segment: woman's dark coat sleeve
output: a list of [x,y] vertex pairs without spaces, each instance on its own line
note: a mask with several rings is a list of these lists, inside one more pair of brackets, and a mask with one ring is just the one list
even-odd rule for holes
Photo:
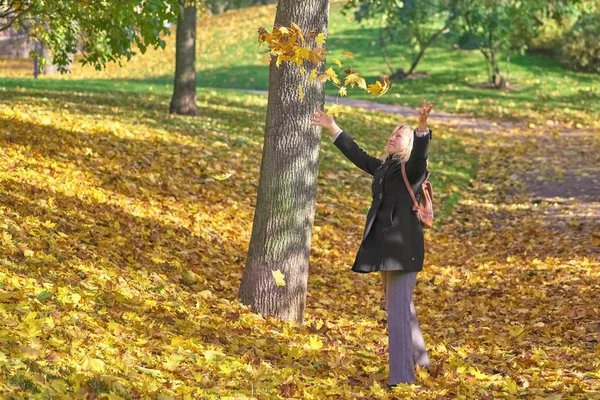
[[350,135],[345,131],[343,130],[335,140],[334,144],[347,158],[359,168],[372,176],[375,171],[383,162],[379,159],[370,155],[361,148],[358,145]]
[[407,176],[410,182],[418,182],[423,178],[426,172],[428,155],[429,143],[432,135],[430,129],[429,134],[420,137],[416,135],[416,131],[413,132],[414,138],[413,148],[410,157],[406,164]]

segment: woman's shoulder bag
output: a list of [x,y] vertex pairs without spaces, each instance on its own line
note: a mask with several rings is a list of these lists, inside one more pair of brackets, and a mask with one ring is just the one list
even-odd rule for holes
[[429,181],[430,171],[427,171],[427,175],[421,186],[421,193],[418,193],[416,198],[408,179],[406,172],[405,163],[401,163],[401,168],[404,181],[410,195],[413,201],[413,211],[415,211],[423,229],[429,229],[432,227],[434,218],[433,211],[433,192],[431,183]]

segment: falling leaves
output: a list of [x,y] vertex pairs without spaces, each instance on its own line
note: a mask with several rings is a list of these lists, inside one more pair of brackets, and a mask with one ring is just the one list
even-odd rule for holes
[[316,36],[315,41],[320,45],[324,45],[326,40],[326,38],[325,34],[321,33],[320,33]]
[[[352,68],[345,69],[339,58],[333,58],[332,63],[345,73],[344,86],[341,86],[341,79],[331,66],[323,73],[318,75],[317,68],[325,59],[327,52],[324,47],[309,47],[305,41],[317,32],[314,30],[305,35],[297,24],[291,21],[291,27],[274,27],[272,34],[262,27],[258,27],[258,44],[267,43],[270,50],[269,54],[277,57],[275,66],[280,67],[283,62],[295,63],[301,75],[305,75],[306,70],[302,66],[306,60],[314,65],[308,78],[308,83],[318,80],[323,83],[330,81],[338,87],[338,96],[347,96],[347,86],[356,87],[374,95],[382,96],[387,93],[391,86],[389,79],[385,78],[381,81],[377,81],[373,84],[367,86],[365,79],[359,76],[358,72]],[[315,38],[317,44],[323,46],[326,39],[324,33],[318,33]],[[303,104],[304,96],[304,89],[299,85],[298,96],[299,102]],[[352,60],[354,56],[353,52],[344,51],[341,56]],[[264,56],[263,63],[267,63],[268,59]],[[336,115],[340,114],[340,109],[336,109]]]
[[286,286],[285,277],[283,273],[278,269],[276,270],[272,270],[271,272],[277,286]]
[[366,90],[367,88],[365,80],[357,74],[355,73],[349,73],[345,79],[344,85],[346,86],[351,85],[349,86],[354,87],[354,85],[358,85],[359,88],[364,89]]
[[325,71],[325,73],[318,76],[317,79],[321,81],[321,82],[325,82],[329,80],[332,80],[336,85],[340,85],[340,81],[336,73],[331,66],[330,68]]
[[[592,252],[598,242],[587,215],[570,215],[561,204],[545,200],[534,202],[520,194],[520,181],[512,179],[517,164],[522,171],[562,170],[566,181],[570,169],[556,160],[538,134],[547,118],[575,111],[537,109],[481,100],[477,109],[465,99],[455,110],[488,113],[535,113],[535,130],[524,127],[470,133],[432,118],[434,136],[428,157],[440,209],[453,205],[455,212],[426,237],[426,258],[413,297],[432,363],[431,369],[417,369],[417,385],[400,385],[387,394],[387,326],[379,277],[353,275],[349,270],[361,237],[364,217],[370,203],[370,178],[354,167],[327,140],[323,144],[304,325],[282,322],[253,313],[236,298],[252,227],[263,140],[266,98],[199,89],[198,101],[207,112],[193,119],[165,117],[170,94],[119,92],[98,91],[98,76],[88,73],[94,80],[79,80],[76,85],[53,78],[1,92],[0,117],[0,341],[0,385],[17,398],[150,398],[261,397],[468,399],[593,399],[600,389],[597,304],[600,267]],[[349,131],[369,153],[380,158],[382,145],[400,117],[354,109],[343,114]],[[112,74],[120,78],[162,76],[172,72],[163,52],[151,59],[141,57]],[[578,162],[597,163],[599,132],[582,138],[562,129],[555,137],[560,151],[568,151],[565,140],[584,146]],[[219,16],[202,23],[227,32],[220,41],[232,41],[241,21],[228,27]],[[564,214],[566,229],[553,230],[541,221],[546,210]],[[332,63],[340,81],[348,88],[352,66]],[[212,30],[202,31],[213,39],[198,46],[220,46]],[[225,180],[214,179],[226,171],[236,172]],[[306,80],[317,70],[306,64]],[[583,176],[592,187],[595,173]],[[272,13],[255,17],[272,21]]]
[[332,115],[338,117],[344,108],[342,105],[335,104],[331,104],[327,109],[326,114],[331,116]]
[[384,82],[378,81],[377,81],[373,84],[369,85],[367,89],[368,92],[374,95],[382,96],[384,94],[390,89],[391,85],[390,80],[386,78],[382,81]]

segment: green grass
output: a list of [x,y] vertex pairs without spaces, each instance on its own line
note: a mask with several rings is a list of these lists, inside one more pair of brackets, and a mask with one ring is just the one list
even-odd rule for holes
[[[359,90],[349,90],[349,97],[357,99],[370,99],[385,103],[416,107],[423,98],[436,99],[436,109],[452,113],[471,113],[477,116],[493,119],[516,119],[527,118],[537,122],[544,122],[548,119],[575,123],[592,124],[600,118],[600,88],[598,75],[572,72],[564,69],[553,60],[535,55],[512,55],[509,70],[512,89],[508,91],[478,88],[471,85],[488,81],[486,65],[480,52],[453,49],[451,40],[441,38],[429,49],[416,70],[428,73],[429,77],[394,82],[394,86],[388,95],[374,99],[371,95]],[[240,42],[219,45],[218,53],[209,50],[214,46],[202,45],[207,51],[198,54],[198,84],[202,86],[229,88],[268,89],[268,68],[262,65],[257,55],[256,36],[251,36]],[[370,83],[384,74],[389,74],[378,44],[379,27],[373,22],[360,24],[340,13],[338,4],[334,3],[330,12],[329,33],[327,47],[330,52],[328,57],[329,67],[333,57],[339,57],[342,51],[353,51],[356,59],[351,63]],[[408,43],[388,45],[388,50],[393,68],[409,68],[412,56]],[[227,43],[227,35],[232,34],[228,26],[211,28],[211,35],[218,39],[220,43]],[[327,94],[333,96],[337,95],[337,87],[327,82]],[[501,69],[506,72],[506,62],[500,62]],[[263,43],[261,53],[266,52],[267,46]],[[250,30],[250,26],[238,28]],[[171,78],[164,77],[163,83]]]
[[[600,88],[598,75],[567,71],[551,59],[535,55],[512,55],[510,66],[511,90],[503,91],[474,87],[488,80],[484,58],[479,52],[453,49],[450,39],[440,38],[426,53],[416,71],[430,74],[426,77],[393,82],[391,90],[383,97],[375,97],[357,89],[348,89],[350,98],[372,100],[383,103],[415,107],[424,98],[436,100],[436,110],[452,113],[466,113],[494,120],[526,120],[538,124],[544,124],[549,120],[566,123],[598,126],[600,118]],[[271,30],[274,17],[274,6],[262,6],[244,10],[235,10],[199,22],[197,46],[197,85],[204,88],[254,89],[268,90],[269,67],[262,65],[262,56],[267,50],[266,43],[258,47],[256,29],[259,25]],[[167,41],[167,50],[150,51],[145,55],[136,57],[122,68],[112,67],[110,73],[99,73],[88,67],[67,76],[76,90],[80,85],[79,78],[97,79],[93,90],[136,92],[171,93],[173,80],[174,34]],[[389,74],[378,44],[379,28],[376,22],[358,23],[340,13],[341,2],[334,2],[331,6],[327,47],[329,52],[327,68],[334,57],[339,57],[342,51],[352,51],[355,55],[352,65],[370,84],[385,74]],[[393,68],[408,68],[412,54],[407,43],[387,45]],[[28,87],[33,84],[30,79],[0,80],[0,87]],[[326,85],[326,95],[336,96],[338,89],[329,81]],[[340,57],[346,69],[349,60]],[[501,70],[506,71],[506,62],[501,62]]]

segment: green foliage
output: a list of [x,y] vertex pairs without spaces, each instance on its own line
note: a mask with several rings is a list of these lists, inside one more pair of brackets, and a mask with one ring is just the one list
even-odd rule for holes
[[370,19],[381,18],[381,42],[396,43],[409,43],[413,60],[412,71],[422,56],[422,52],[444,31],[449,28],[458,14],[458,10],[452,6],[452,0],[433,0],[425,2],[414,0],[399,1],[395,0],[349,0],[341,11],[345,14],[353,8],[355,20],[359,22]]
[[597,10],[600,3],[596,0],[556,0],[552,1],[548,1],[545,7],[540,9],[535,13],[534,17],[537,26],[535,35],[528,44],[528,51],[535,53],[542,53],[558,57],[562,43],[563,38],[566,34],[580,18]]
[[581,18],[565,36],[560,52],[560,59],[563,65],[571,69],[591,72],[600,73],[600,13],[596,13],[587,15]]
[[139,2],[53,0],[33,0],[25,6],[12,2],[13,8],[19,6],[19,17],[7,22],[15,27],[26,29],[35,39],[44,43],[53,54],[53,63],[57,65],[61,72],[66,72],[66,67],[70,62],[70,56],[81,48],[83,55],[82,63],[91,65],[100,70],[105,67],[106,63],[119,61],[123,58],[129,59],[137,53],[131,48],[134,43],[142,54],[149,48],[164,47],[166,43],[159,35],[169,33],[168,23],[175,23],[180,9],[177,0],[150,0]]

